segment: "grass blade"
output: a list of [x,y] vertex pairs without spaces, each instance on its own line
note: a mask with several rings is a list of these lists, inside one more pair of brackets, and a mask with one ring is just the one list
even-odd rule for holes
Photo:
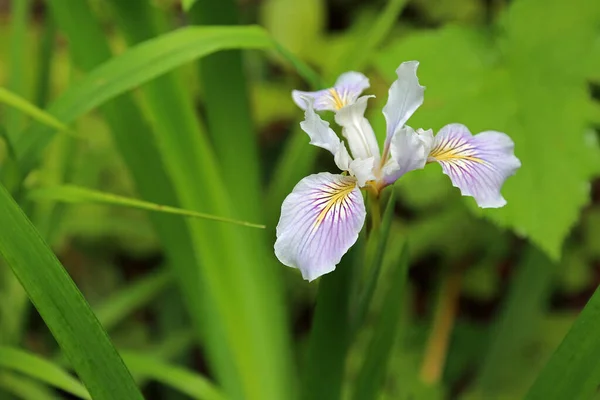
[[0,372],[0,398],[4,399],[7,395],[11,394],[15,396],[19,399],[28,400],[57,400],[58,398],[50,389],[34,380],[8,372]]
[[157,272],[152,273],[127,286],[120,291],[115,293],[98,307],[95,307],[95,312],[104,329],[108,331],[124,320],[134,311],[142,307],[154,299],[161,293],[167,289],[173,280],[170,272],[162,270]]
[[395,268],[390,279],[390,284],[384,299],[383,305],[376,328],[367,351],[365,360],[360,371],[354,388],[353,399],[358,400],[369,400],[378,398],[386,376],[387,370],[397,336],[404,296],[407,277],[409,260],[407,243],[404,244],[399,263]]
[[[196,219],[189,220],[197,256],[206,316],[210,322],[206,327],[206,338],[209,361],[227,394],[233,398],[266,400],[285,398],[290,391],[290,362],[288,341],[280,289],[274,263],[265,261],[273,254],[266,254],[266,246],[261,242],[257,247],[249,231],[229,224],[215,224]],[[194,106],[183,82],[174,74],[169,74],[148,83],[139,90],[154,122],[154,131],[166,168],[172,179],[182,207],[229,217],[234,215],[234,209],[227,195],[227,182],[222,179],[212,146],[200,128]],[[128,42],[133,45],[157,35],[161,30],[156,24],[154,11],[149,3],[142,0],[123,2],[114,0],[110,2],[117,11],[118,23]]]
[[508,296],[505,301],[492,335],[492,339],[479,374],[474,392],[484,398],[492,397],[501,392],[503,388],[515,384],[519,377],[511,366],[517,356],[530,346],[540,324],[550,295],[555,276],[556,264],[549,261],[545,255],[535,248],[530,248],[526,254],[522,262],[518,267]]
[[[204,57],[199,62],[199,74],[204,93],[208,133],[210,135],[224,180],[237,183],[228,187],[230,198],[245,198],[236,207],[236,217],[254,219],[261,217],[261,176],[258,147],[251,117],[249,102],[249,96],[242,65],[242,55],[240,50],[229,50]],[[237,25],[237,3],[232,0],[221,0],[216,2],[211,0],[197,0],[189,15],[192,21],[199,25]],[[239,173],[244,170],[244,179],[239,180]]]
[[87,303],[63,267],[36,231],[34,227],[3,186],[0,186],[0,224],[3,228],[0,234],[0,253],[11,268],[27,292],[30,298],[94,399],[143,399],[128,371]]
[[73,134],[68,127],[52,115],[44,111],[20,96],[4,88],[0,87],[0,102],[5,104],[29,116],[44,125],[62,132]]
[[169,206],[156,204],[145,201],[94,190],[73,185],[62,185],[58,186],[45,187],[32,190],[29,194],[32,199],[41,199],[73,203],[98,203],[123,206],[151,211],[197,218],[255,228],[264,229],[265,225],[256,224],[194,211],[177,208]]
[[89,394],[80,382],[60,367],[49,361],[27,351],[19,349],[7,347],[0,347],[0,368],[8,369],[25,375],[65,391],[78,397],[84,399],[90,399]]
[[[201,57],[221,50],[232,49],[266,49],[272,46],[270,38],[262,28],[255,26],[244,26],[242,27],[186,27],[144,42],[113,58],[97,68],[68,90],[55,102],[49,107],[49,112],[64,123],[69,123],[79,116],[126,92],[166,73],[181,65]],[[43,128],[38,127],[32,132],[27,132],[20,136],[15,145],[19,158],[23,160],[24,165],[30,167],[40,152],[47,144],[50,138],[43,135]]]
[[[9,44],[10,48],[9,56],[7,61],[9,72],[7,85],[10,90],[20,96],[25,96],[26,92],[27,78],[25,73],[27,61],[26,58],[27,54],[24,50],[31,44],[27,42],[27,33],[30,16],[31,0],[15,0],[11,3]],[[6,127],[11,141],[14,141],[21,132],[25,124],[25,119],[23,115],[10,109],[5,116]]]
[[597,392],[600,379],[600,328],[600,287],[595,292],[560,345],[542,371],[525,397],[526,400],[592,399]]
[[[361,258],[356,256],[362,253],[362,243],[356,243],[343,258],[336,270],[320,278],[318,293],[312,327],[310,335],[306,362],[304,366],[304,377],[301,399],[312,400],[335,400],[341,398],[341,393],[346,357],[351,338],[350,323],[350,308],[351,284],[354,271],[354,261]],[[361,234],[359,241],[363,240]]]
[[151,379],[171,387],[195,399],[206,400],[225,400],[224,395],[207,379],[195,373],[184,368],[168,364],[148,355],[137,353],[124,351],[122,354],[124,360],[132,372],[140,379]]
[[356,313],[354,317],[353,325],[355,330],[359,329],[363,322],[371,304],[371,303],[383,264],[383,260],[389,237],[390,230],[394,214],[394,209],[396,201],[396,192],[392,190],[384,213],[379,231],[377,235],[372,237],[378,240],[376,249],[371,266],[368,271],[368,275],[365,287],[359,298],[359,302],[356,308]]

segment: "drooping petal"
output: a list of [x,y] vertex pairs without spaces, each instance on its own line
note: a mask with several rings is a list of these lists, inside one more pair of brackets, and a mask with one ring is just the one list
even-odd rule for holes
[[502,185],[508,177],[514,174],[521,165],[520,161],[514,154],[514,142],[504,133],[493,131],[486,131],[473,136],[466,126],[459,124],[450,124],[442,128],[435,138],[429,157],[429,161],[435,161],[441,164],[444,173],[449,176],[454,186],[459,188],[463,196],[473,196],[480,208],[496,208],[504,206],[506,202],[500,192]]
[[386,184],[391,184],[401,177],[401,176],[410,171],[424,168],[433,142],[433,135],[432,130],[425,131],[419,128],[416,132],[412,127],[406,126],[399,129],[393,137],[390,144],[390,159],[385,165],[383,169],[384,180]]
[[314,101],[314,108],[318,111],[326,110],[333,111],[337,111],[346,105],[354,103],[363,91],[369,87],[369,80],[363,74],[356,72],[347,72],[339,76],[334,87],[322,90],[311,92],[300,91],[296,90],[292,91],[292,97],[296,104],[302,109],[306,109],[306,105],[302,97],[311,97]]
[[389,90],[388,101],[383,109],[383,113],[387,122],[385,149],[387,149],[395,132],[403,127],[410,117],[423,102],[425,87],[420,85],[416,72],[419,64],[418,60],[401,63],[396,72],[398,79],[393,82]]
[[310,136],[310,144],[326,149],[332,153],[337,166],[342,170],[348,170],[351,159],[344,144],[331,128],[329,127],[329,123],[321,119],[319,115],[315,111],[312,106],[312,98],[305,97],[303,100],[307,105],[305,112],[305,120],[300,123],[301,128]]
[[367,159],[373,157],[377,162],[380,158],[379,151],[379,147],[373,130],[369,122],[364,116],[368,98],[373,96],[361,96],[355,103],[345,106],[336,113],[335,120],[343,129],[342,134],[347,140],[352,156],[358,159]]
[[327,173],[320,173],[303,178],[283,202],[280,220],[276,229],[277,239],[274,246],[276,256],[284,265],[300,269],[304,279],[311,281],[326,273],[333,271],[343,256],[356,241],[364,223],[366,213],[363,199],[356,180],[352,177]]

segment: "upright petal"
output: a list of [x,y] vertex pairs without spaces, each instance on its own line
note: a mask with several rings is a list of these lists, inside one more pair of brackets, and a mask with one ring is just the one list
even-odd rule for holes
[[508,177],[514,174],[521,165],[520,161],[514,154],[514,143],[506,134],[494,131],[486,131],[473,136],[466,126],[459,124],[451,124],[443,127],[435,138],[432,150],[429,155],[429,161],[434,161],[440,163],[445,174],[449,176],[454,186],[459,188],[463,196],[473,196],[480,208],[496,208],[504,206],[506,202],[500,192],[502,185]]
[[356,241],[364,223],[366,213],[363,199],[355,178],[327,173],[319,173],[302,179],[284,201],[282,205],[280,220],[276,229],[277,239],[274,246],[276,256],[284,265],[300,269],[304,279],[311,281],[326,273],[333,271],[343,256]]
[[391,140],[395,132],[403,127],[410,117],[423,102],[425,87],[420,85],[416,73],[419,63],[418,61],[409,61],[401,64],[396,71],[398,78],[390,87],[389,92],[388,101],[382,110],[385,117],[387,125],[385,148],[386,153]]
[[342,170],[348,170],[351,159],[344,144],[331,128],[329,127],[329,123],[321,119],[319,115],[315,111],[312,106],[312,98],[303,98],[307,105],[305,112],[305,120],[300,123],[301,128],[310,136],[310,144],[326,149],[332,153],[337,166]]
[[375,180],[376,178],[374,171],[375,165],[375,159],[372,157],[367,159],[357,159],[350,162],[348,170],[352,176],[354,176],[357,180],[358,186],[361,187],[365,186],[366,182],[371,180]]
[[433,135],[432,130],[425,131],[419,128],[415,133],[414,129],[408,126],[404,126],[403,128],[399,129],[393,137],[390,144],[390,159],[385,165],[383,169],[384,180],[386,184],[391,184],[401,177],[401,176],[410,171],[424,168],[433,142]]
[[343,128],[342,133],[347,140],[352,156],[359,159],[367,159],[373,157],[377,162],[380,158],[378,144],[373,130],[369,122],[364,116],[368,98],[373,96],[362,96],[354,103],[346,106],[339,110],[335,117],[335,121]]
[[363,91],[369,87],[369,80],[363,74],[356,72],[347,72],[339,76],[334,87],[313,92],[300,91],[296,90],[292,91],[292,97],[297,105],[302,109],[306,109],[306,105],[302,97],[311,97],[314,101],[314,106],[315,110],[322,111],[322,110],[337,111],[346,105],[354,103]]

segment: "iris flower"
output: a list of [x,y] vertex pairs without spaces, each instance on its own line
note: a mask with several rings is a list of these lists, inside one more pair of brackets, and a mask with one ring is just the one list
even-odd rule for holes
[[[370,96],[360,96],[369,86],[369,81],[362,73],[348,72],[341,75],[332,88],[313,92],[292,91],[293,100],[305,111],[305,120],[299,124],[310,139],[310,144],[326,149],[334,156],[335,163],[342,173],[336,174],[324,172],[307,176],[298,183],[282,204],[281,215],[276,231],[275,254],[284,265],[299,269],[304,279],[311,281],[334,270],[342,257],[356,241],[365,221],[366,211],[361,189],[365,189],[377,195],[385,187],[392,184],[407,172],[423,168],[430,163],[439,163],[443,171],[464,196],[472,196],[481,208],[499,208],[507,203],[499,191],[506,179],[520,167],[520,161],[514,156],[514,142],[504,133],[489,130],[473,136],[466,126],[459,124],[447,124],[434,136],[432,130],[413,129],[405,123],[423,102],[424,87],[420,85],[417,76],[418,61],[403,62],[396,71],[397,79],[390,87],[388,100],[383,110],[387,125],[385,142],[381,153],[372,127],[364,115]],[[341,133],[351,151],[322,118],[316,112],[326,110],[335,112],[335,121],[341,128]]]

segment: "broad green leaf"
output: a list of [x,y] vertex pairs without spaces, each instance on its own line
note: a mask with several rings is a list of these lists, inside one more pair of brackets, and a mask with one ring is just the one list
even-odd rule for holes
[[409,260],[407,243],[405,244],[400,257],[399,265],[394,265],[394,270],[391,274],[390,280],[384,300],[382,309],[367,351],[365,359],[356,381],[353,392],[353,400],[368,400],[377,398],[382,388],[398,333],[401,311],[403,307],[402,299],[405,295]]
[[394,26],[407,1],[408,0],[388,0],[385,8],[379,14],[373,25],[369,26],[368,34],[362,35],[355,41],[349,44],[348,48],[343,57],[328,70],[329,75],[329,81],[333,82],[339,74],[349,71],[360,71],[365,68],[372,58],[378,48]]
[[0,185],[0,225],[4,227],[0,235],[0,254],[13,271],[27,292],[30,298],[81,379],[94,399],[142,399],[141,395],[118,354],[87,303],[65,270],[22,211],[10,196],[4,187]]
[[151,211],[204,219],[249,227],[265,229],[265,225],[256,224],[244,221],[235,220],[230,218],[215,216],[209,214],[162,205],[116,195],[85,188],[73,185],[60,185],[62,186],[44,187],[32,190],[29,195],[33,199],[42,199],[74,203],[85,203],[90,202],[124,206]]
[[292,53],[302,57],[306,54],[314,51],[315,43],[318,43],[322,36],[325,24],[325,0],[306,0],[302,1],[288,0],[267,0],[261,3],[260,10],[260,19],[261,23],[278,43],[280,43]]
[[197,0],[182,0],[182,5],[185,11],[189,11]]
[[[460,122],[468,126],[473,133],[489,130],[505,131],[515,142],[515,152],[523,165],[515,176],[508,179],[502,190],[509,204],[502,209],[477,211],[503,226],[509,227],[536,243],[554,259],[559,257],[563,240],[578,219],[580,208],[589,201],[589,179],[600,172],[600,153],[596,144],[587,137],[589,96],[587,92],[587,63],[573,65],[573,60],[585,59],[593,44],[594,31],[600,18],[598,14],[598,3],[592,0],[579,0],[566,10],[561,1],[522,0],[511,4],[504,22],[504,34],[496,40],[485,32],[466,28],[448,27],[441,30],[419,32],[397,41],[380,54],[377,65],[382,74],[392,81],[395,69],[401,61],[415,59],[421,62],[419,69],[420,82],[427,87],[424,104],[409,122],[413,126],[438,129],[447,123]],[[470,206],[474,205],[473,199],[467,199]]]
[[42,124],[59,131],[72,134],[68,127],[52,115],[39,108],[20,96],[4,88],[0,87],[0,102],[5,104],[29,116]]
[[54,363],[34,354],[21,349],[6,347],[0,347],[0,368],[15,371],[65,391],[78,397],[84,399],[90,399],[89,394],[79,381]]
[[525,397],[526,400],[592,399],[597,392],[600,379],[600,334],[600,289],[597,289],[558,348],[542,371]]
[[184,368],[166,363],[152,356],[138,353],[124,351],[122,354],[124,360],[134,375],[148,379],[148,378],[169,386],[195,399],[208,400],[225,400],[224,395],[206,378]]

